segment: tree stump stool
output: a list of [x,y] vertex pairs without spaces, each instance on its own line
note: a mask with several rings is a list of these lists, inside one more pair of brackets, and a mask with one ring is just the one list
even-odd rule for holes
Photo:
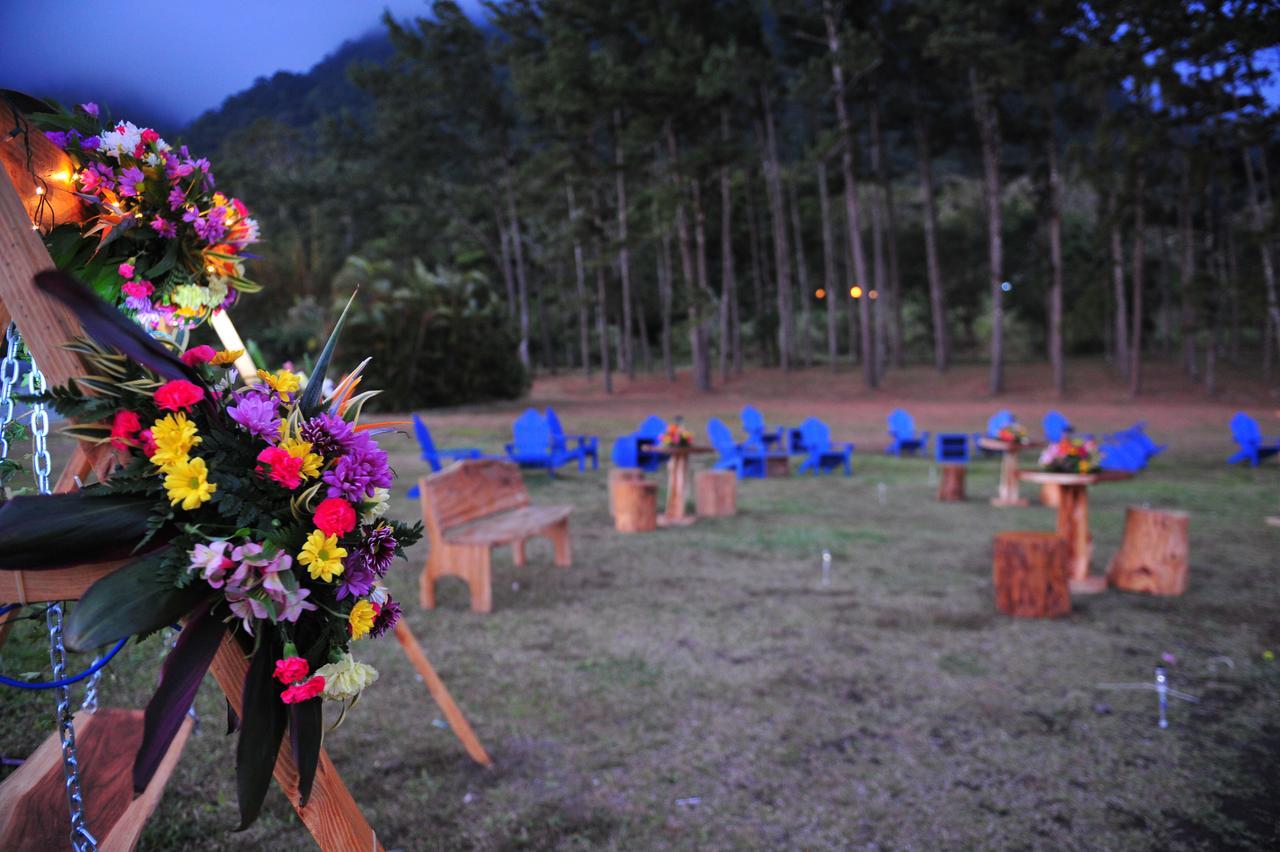
[[618,480],[613,492],[614,496],[614,516],[616,529],[620,532],[629,533],[654,531],[657,527],[657,483],[648,480]]
[[1041,504],[1050,508],[1058,508],[1061,501],[1061,486],[1055,483],[1045,483],[1041,485],[1040,500]]
[[645,476],[643,470],[628,468],[611,468],[608,482],[609,492],[609,509],[611,517],[616,515],[616,489],[619,483],[628,482],[645,481]]
[[940,465],[940,475],[938,489],[938,500],[942,502],[960,502],[966,499],[965,489],[966,465],[949,463]]
[[1068,548],[1066,540],[1054,532],[1002,532],[993,538],[993,574],[996,607],[1007,614],[1024,617],[1053,617],[1068,613],[1071,608],[1069,585]]
[[1130,506],[1127,510],[1122,545],[1108,568],[1108,584],[1123,590],[1160,595],[1180,595],[1185,592],[1188,582],[1189,545],[1188,540],[1189,516],[1184,512]]
[[722,517],[736,515],[736,476],[732,471],[722,470],[703,470],[695,475],[696,512],[699,517]]

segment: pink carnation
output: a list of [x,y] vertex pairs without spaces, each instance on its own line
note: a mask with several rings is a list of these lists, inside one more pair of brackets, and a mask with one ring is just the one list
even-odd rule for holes
[[138,280],[136,281],[129,281],[122,285],[122,289],[126,296],[142,298],[150,296],[154,291],[154,287],[151,282],[144,280]]
[[280,699],[287,704],[299,703],[317,697],[323,693],[325,686],[325,678],[317,675],[304,682],[293,685],[284,690]]
[[301,470],[303,459],[293,456],[286,450],[280,447],[272,446],[265,449],[258,455],[257,460],[261,463],[257,468],[258,472],[263,472],[263,465],[267,465],[267,471],[271,479],[291,490],[297,488],[301,481]]
[[135,273],[135,269],[134,265],[126,262],[127,263],[121,263],[118,267],[118,272],[120,276],[129,279],[133,277]]
[[180,356],[182,361],[189,366],[208,363],[216,356],[216,351],[211,347],[207,345],[201,345],[189,349]]
[[162,410],[173,411],[183,410],[189,408],[205,397],[203,389],[189,381],[179,379],[167,382],[156,390],[154,397],[157,406]]
[[319,504],[314,515],[314,522],[317,528],[327,535],[333,535],[340,536],[352,531],[356,523],[355,511],[347,500],[335,497],[325,499]]
[[284,685],[292,685],[306,678],[310,672],[309,666],[304,657],[292,656],[279,660],[275,664],[274,677]]

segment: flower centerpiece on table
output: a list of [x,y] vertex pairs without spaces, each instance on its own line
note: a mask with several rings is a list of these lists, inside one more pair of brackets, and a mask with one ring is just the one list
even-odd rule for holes
[[391,630],[401,613],[382,581],[394,559],[420,538],[421,529],[385,517],[394,474],[374,436],[396,424],[361,423],[361,407],[376,391],[354,392],[363,365],[341,381],[326,400],[320,393],[342,319],[318,359],[308,384],[288,370],[260,371],[256,382],[237,388],[232,363],[237,354],[200,346],[182,353],[155,339],[63,272],[38,275],[36,284],[72,309],[88,334],[67,346],[80,355],[90,374],[47,392],[43,400],[77,422],[65,431],[109,453],[110,475],[73,493],[16,498],[0,507],[0,570],[32,570],[119,559],[129,560],[88,589],[67,620],[67,645],[81,651],[185,621],[146,713],[146,725],[134,768],[134,788],[145,789],[225,636],[230,635],[250,657],[240,717],[236,769],[243,825],[256,819],[286,727],[300,768],[300,790],[305,804],[314,776],[322,734],[321,698],[351,703],[378,676],[372,667],[351,658],[356,644]]
[[261,287],[244,276],[245,249],[259,240],[259,227],[242,201],[218,191],[209,160],[166,142],[153,128],[140,128],[127,121],[105,122],[97,104],[86,103],[73,112],[41,113],[29,117],[54,143],[69,155],[73,167],[66,180],[71,190],[88,203],[91,214],[83,223],[58,224],[44,238],[56,265],[88,283],[93,290],[150,328],[191,328],[234,303],[239,293],[259,291]]
[[1050,444],[1042,453],[1039,459],[1039,464],[1044,471],[1055,473],[1086,474],[1097,472],[1100,468],[1101,457],[1096,441],[1086,438],[1065,436],[1058,441]]
[[1028,432],[1024,426],[1016,421],[1011,421],[998,430],[995,437],[1000,441],[1021,446],[1024,446],[1030,443],[1030,437]]
[[667,448],[688,448],[694,445],[694,436],[692,432],[682,426],[680,422],[673,422],[667,426],[660,436],[660,445]]

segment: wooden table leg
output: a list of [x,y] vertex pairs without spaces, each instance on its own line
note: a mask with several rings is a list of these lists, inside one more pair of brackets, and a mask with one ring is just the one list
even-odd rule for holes
[[1001,460],[1000,479],[998,489],[998,496],[991,501],[992,505],[999,506],[1024,506],[1028,505],[1027,501],[1019,497],[1019,487],[1017,450],[1001,452]]
[[415,636],[414,636],[402,617],[396,624],[395,635],[406,655],[423,679],[431,696],[445,716],[450,728],[460,740],[473,760],[484,766],[492,766],[492,761],[476,736],[468,721],[456,704],[444,683],[430,663]]
[[660,526],[678,526],[692,524],[695,518],[686,515],[685,510],[687,487],[688,456],[684,454],[673,454],[668,465],[668,494],[665,514],[659,517],[658,522]]
[[1106,588],[1105,577],[1091,577],[1089,573],[1091,550],[1088,522],[1088,491],[1085,485],[1065,485],[1061,486],[1057,523],[1058,533],[1067,540],[1070,583],[1071,593],[1080,594],[1098,593]]

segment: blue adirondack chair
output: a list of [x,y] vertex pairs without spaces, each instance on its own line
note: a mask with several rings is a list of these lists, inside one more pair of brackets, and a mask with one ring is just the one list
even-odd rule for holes
[[[558,417],[549,405],[546,411],[546,419],[551,433],[554,451],[567,454],[580,460],[580,470],[586,458],[590,458],[593,470],[598,470],[598,437],[584,434],[566,435]],[[575,443],[574,447],[567,446],[570,441]]]
[[613,463],[616,467],[637,468],[646,472],[656,471],[669,459],[668,455],[642,450],[641,446],[658,443],[667,425],[663,420],[655,415],[649,415],[636,431],[621,436],[614,441],[611,455]]
[[714,469],[733,470],[739,478],[765,478],[767,471],[767,455],[763,449],[754,444],[740,444],[735,441],[729,428],[719,418],[711,418],[708,423],[708,436],[713,447],[719,454],[719,458],[714,465]]
[[546,418],[534,409],[530,407],[513,424],[513,442],[505,445],[508,458],[522,467],[545,468],[554,479],[556,468],[576,458],[580,471],[585,468],[583,455],[555,450],[552,432]]
[[1145,422],[1139,422],[1128,428],[1107,436],[1106,441],[1131,443],[1137,446],[1143,454],[1144,463],[1167,449],[1167,444],[1157,444],[1145,431]]
[[769,429],[766,425],[763,415],[751,405],[747,405],[742,409],[741,416],[742,424],[750,442],[753,442],[767,450],[775,446],[781,449],[785,449],[787,445],[784,441],[785,428]]
[[939,433],[935,438],[935,459],[938,463],[953,464],[967,463],[969,459],[969,435],[964,433]]
[[1146,464],[1146,458],[1145,454],[1140,446],[1130,441],[1109,441],[1102,444],[1099,449],[1101,457],[1100,466],[1102,470],[1136,473],[1142,470]]
[[[420,447],[422,459],[427,462],[433,472],[440,471],[443,465],[462,459],[503,458],[484,454],[479,448],[436,448],[429,429],[423,420],[415,413],[413,417],[414,433]],[[418,485],[414,484],[407,493],[408,497],[416,499],[419,495]]]
[[[1003,409],[995,413],[988,421],[985,433],[973,433],[973,443],[977,448],[979,439],[985,437],[995,439],[1001,429],[1013,423],[1015,419],[1010,411]],[[999,450],[989,450],[978,447],[979,451],[985,456],[999,455]]]
[[1241,449],[1229,458],[1227,462],[1232,464],[1242,461],[1249,461],[1252,466],[1257,467],[1261,460],[1280,452],[1280,437],[1264,437],[1256,420],[1243,412],[1237,412],[1231,420],[1230,424],[1233,437]]
[[927,448],[930,432],[917,433],[913,419],[909,413],[901,409],[896,409],[887,417],[888,433],[891,438],[891,445],[885,449],[886,454],[901,456],[903,453],[914,454]]
[[851,476],[851,456],[854,450],[854,444],[846,442],[836,443],[831,442],[829,427],[818,418],[807,418],[798,428],[801,433],[806,456],[797,469],[799,473],[809,471],[815,474],[828,473],[839,467],[843,467],[845,476]]
[[1055,410],[1050,410],[1044,417],[1042,423],[1047,442],[1055,442],[1060,441],[1064,434],[1075,431],[1065,416]]

